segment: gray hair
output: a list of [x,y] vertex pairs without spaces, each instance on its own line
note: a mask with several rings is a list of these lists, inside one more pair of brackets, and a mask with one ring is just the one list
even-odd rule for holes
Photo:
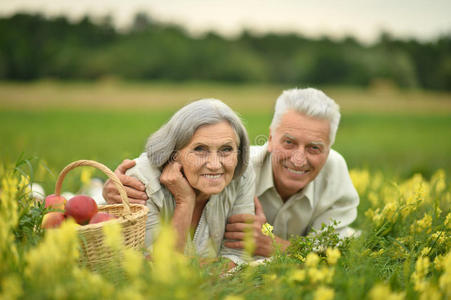
[[292,110],[310,117],[329,120],[330,126],[330,134],[329,132],[330,147],[334,142],[340,119],[340,113],[338,104],[323,92],[314,88],[298,89],[293,89],[285,90],[279,97],[276,102],[274,114],[270,128],[274,130],[278,127],[283,116],[288,110]]
[[238,142],[238,163],[234,173],[234,178],[240,176],[246,168],[249,162],[249,139],[245,128],[239,116],[228,106],[221,101],[216,99],[202,99],[190,103],[184,106],[173,115],[170,120],[148,138],[146,146],[147,155],[151,163],[156,167],[163,168],[173,157],[175,153],[183,148],[189,143],[195,132],[200,127],[206,125],[213,125],[225,121],[229,123],[234,130],[236,134]]

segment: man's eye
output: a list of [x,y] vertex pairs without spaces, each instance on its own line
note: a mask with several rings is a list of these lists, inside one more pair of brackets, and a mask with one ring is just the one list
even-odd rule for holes
[[312,153],[320,153],[322,152],[322,148],[318,146],[313,146],[315,145],[309,147],[309,151]]
[[292,140],[284,140],[283,142],[284,146],[289,147],[293,146],[294,144]]

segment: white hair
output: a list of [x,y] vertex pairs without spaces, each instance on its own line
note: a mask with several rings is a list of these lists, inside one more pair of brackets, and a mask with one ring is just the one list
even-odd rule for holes
[[270,126],[271,130],[275,130],[280,124],[282,118],[285,113],[290,110],[293,110],[304,115],[315,118],[328,120],[330,125],[329,140],[331,146],[334,142],[340,119],[340,113],[338,104],[323,92],[313,88],[299,89],[295,88],[293,89],[285,90],[279,97],[276,102],[274,115]]
[[240,176],[247,167],[249,160],[249,149],[250,145],[246,129],[238,115],[228,106],[219,100],[215,99],[201,99],[188,104],[183,107],[174,114],[168,122],[148,138],[146,146],[147,155],[151,163],[155,166],[162,168],[172,159],[174,154],[179,150],[183,148],[189,143],[195,132],[200,127],[206,125],[213,125],[223,121],[227,121],[233,129],[237,137],[238,147],[238,162],[234,174],[234,178]]

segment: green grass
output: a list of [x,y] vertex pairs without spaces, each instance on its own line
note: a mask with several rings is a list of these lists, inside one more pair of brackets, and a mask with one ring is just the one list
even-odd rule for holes
[[[134,158],[143,150],[147,137],[164,123],[177,109],[190,100],[202,97],[216,97],[223,100],[241,114],[249,133],[252,144],[261,144],[267,138],[274,100],[284,87],[273,85],[236,85],[190,82],[177,84],[156,82],[146,83],[105,82],[95,83],[66,83],[47,81],[27,84],[9,83],[0,83],[0,160],[15,161],[22,152],[26,157],[35,156],[45,161],[55,173],[72,161],[80,159],[95,159],[113,169],[125,158]],[[427,177],[439,168],[445,169],[447,173],[451,172],[451,99],[449,94],[419,91],[369,90],[341,87],[324,87],[324,91],[335,99],[341,106],[343,115],[334,148],[343,154],[351,168],[367,167],[373,170],[381,170],[389,175],[398,175],[405,178],[418,171]]]
[[[123,158],[135,158],[143,149],[147,137],[166,121],[173,114],[170,110],[135,112],[103,111],[22,111],[0,110],[0,137],[3,145],[0,150],[0,157],[13,162],[21,152],[44,159],[52,168],[60,169],[73,160],[82,159],[96,159],[113,169]],[[451,168],[451,118],[443,115],[412,115],[369,113],[343,114],[334,148],[343,154],[351,168],[365,168],[386,170],[406,178],[416,171],[428,176],[436,169],[442,168],[449,172]],[[264,113],[242,113],[253,144],[260,144],[267,136],[271,115]]]

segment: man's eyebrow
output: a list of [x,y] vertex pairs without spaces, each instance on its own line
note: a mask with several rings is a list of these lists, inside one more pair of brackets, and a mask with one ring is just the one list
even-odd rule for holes
[[297,139],[289,134],[286,133],[282,136],[287,137],[293,140],[295,140]]
[[311,142],[308,144],[312,145],[323,146],[324,148],[325,144],[326,143],[320,142]]

